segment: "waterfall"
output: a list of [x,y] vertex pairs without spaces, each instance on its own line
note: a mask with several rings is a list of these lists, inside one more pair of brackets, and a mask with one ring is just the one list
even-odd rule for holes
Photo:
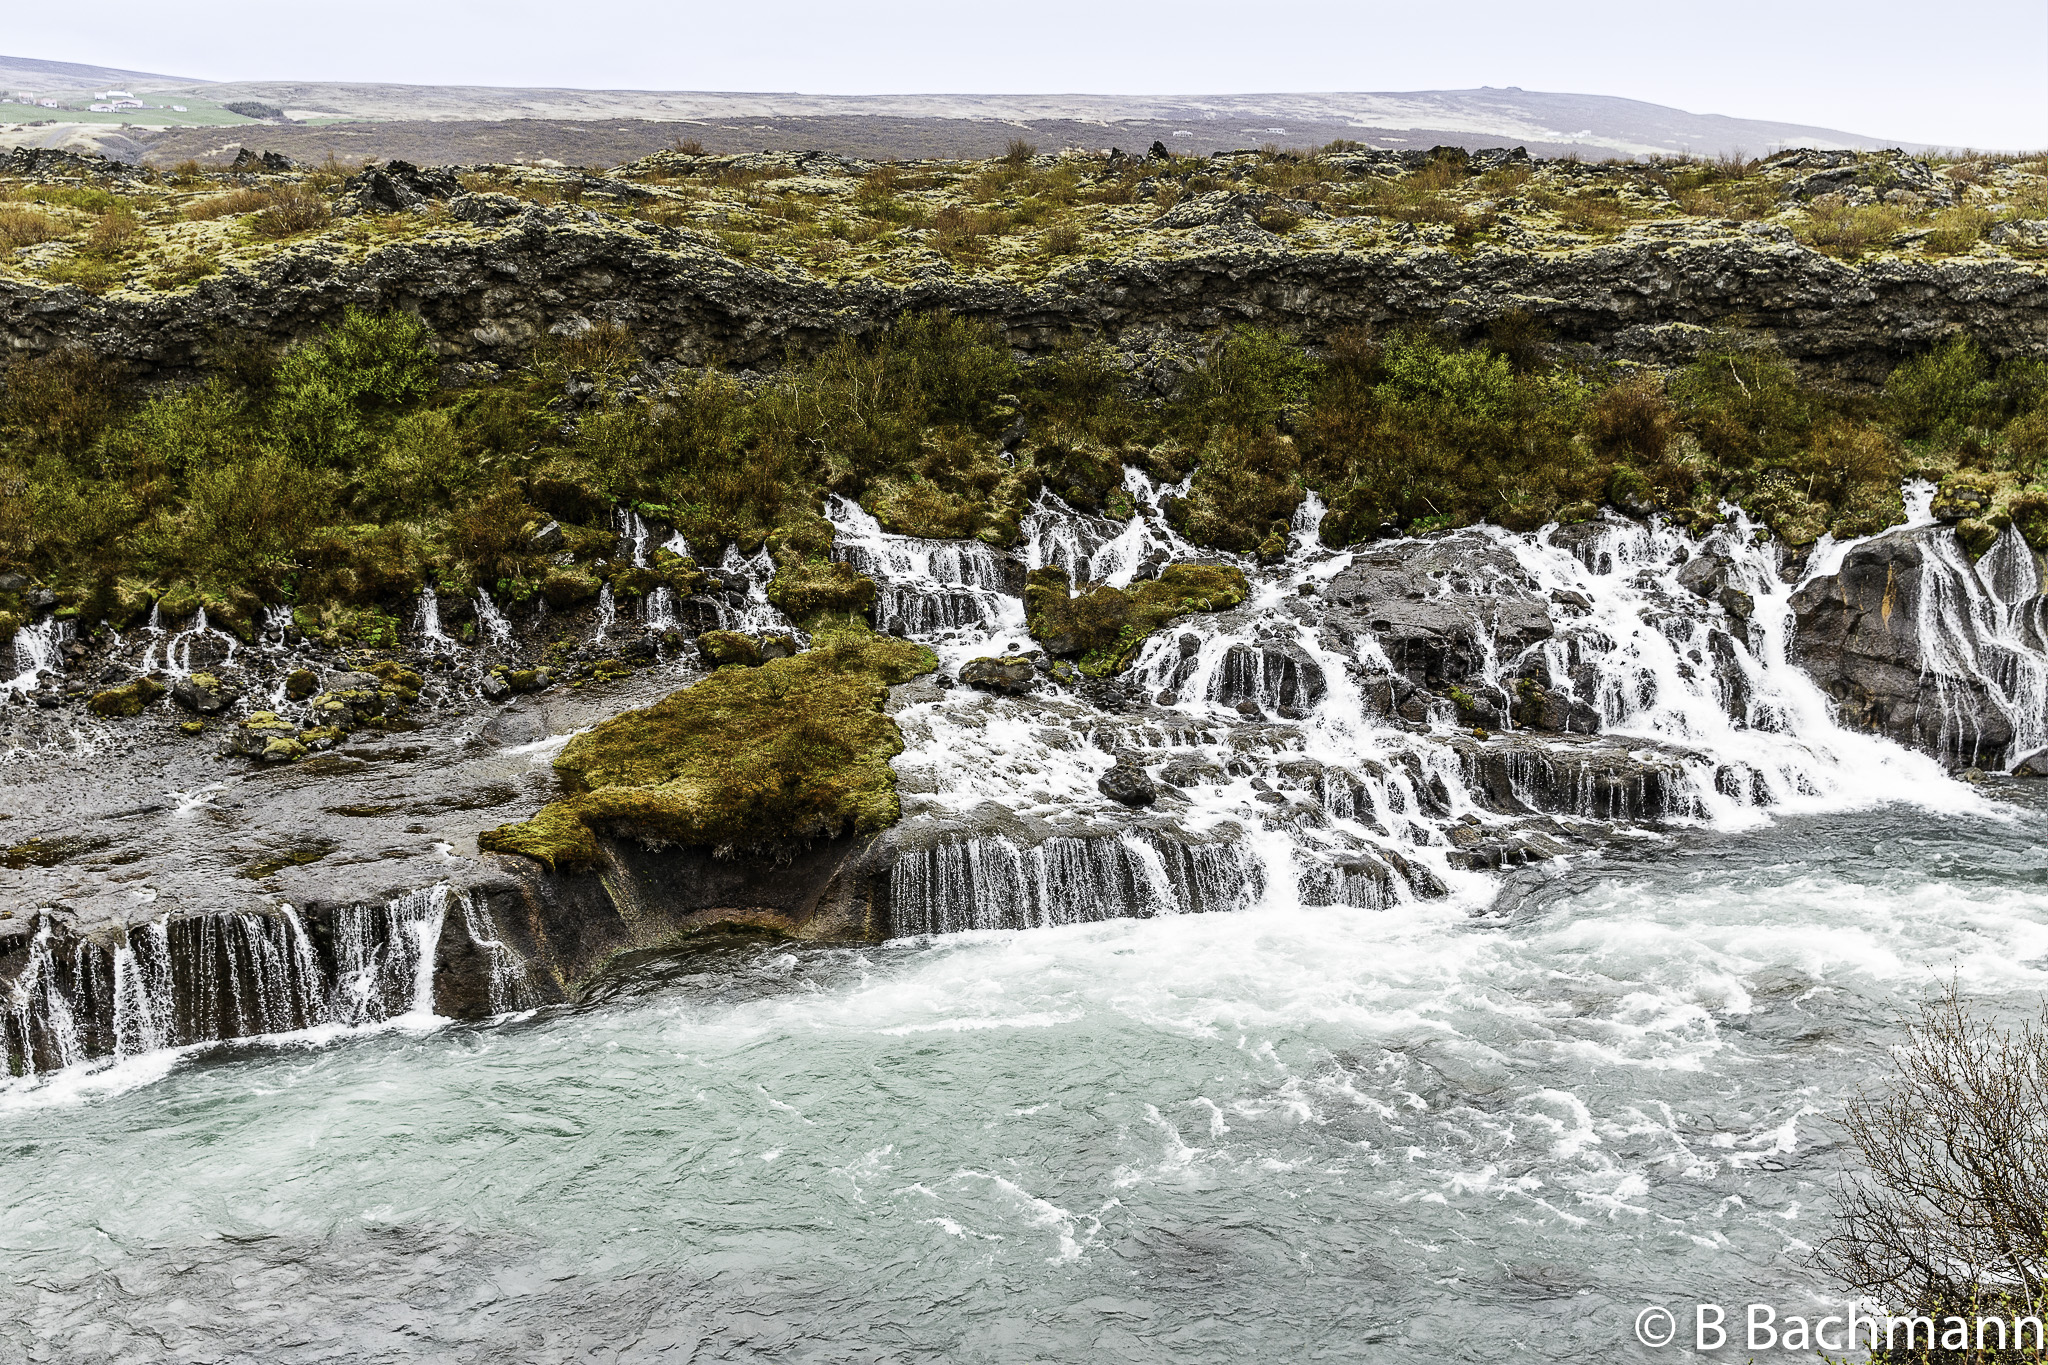
[[171,1046],[174,1000],[172,963],[169,934],[161,920],[130,930],[126,942],[113,952],[115,1057],[119,1060]]
[[978,542],[931,540],[887,534],[875,518],[850,499],[834,496],[827,501],[827,516],[835,528],[835,557],[878,584],[872,621],[878,630],[899,630],[910,638],[933,641],[978,639],[997,632],[1022,635],[1025,624],[1020,601],[996,551]]
[[891,870],[888,883],[891,930],[896,936],[1039,927],[1164,914],[1237,910],[1255,901],[1263,887],[1263,870],[1237,843],[1223,842],[1193,844],[1147,831],[1090,837],[1055,837],[1026,848],[1003,836],[950,839],[903,853]]
[[643,624],[648,631],[659,633],[678,629],[680,624],[676,612],[676,602],[672,588],[661,584],[644,596],[642,604]]
[[70,623],[47,618],[17,628],[12,643],[16,674],[5,686],[18,694],[33,691],[40,686],[40,675],[47,673],[61,676],[64,672],[61,649],[70,637]]
[[603,645],[607,637],[616,624],[617,616],[614,598],[610,584],[606,583],[601,587],[596,606],[597,617],[591,641],[597,645]]
[[451,892],[445,884],[410,893],[379,906],[354,905],[337,912],[334,923],[335,961],[334,1015],[338,1021],[355,1027],[408,1015],[432,1015],[432,974],[434,957]]
[[721,609],[721,628],[747,632],[791,633],[794,628],[788,620],[768,599],[767,588],[775,573],[775,566],[765,547],[750,555],[742,555],[735,544],[727,544],[719,566],[721,572],[743,578],[746,585],[743,605],[735,614]]
[[119,1061],[166,1048],[290,1033],[330,1024],[350,1028],[433,1017],[441,932],[452,904],[486,961],[484,992],[493,1013],[532,1005],[524,960],[501,940],[483,899],[443,884],[377,904],[340,907],[328,923],[331,948],[325,953],[295,908],[163,917],[124,930],[68,939],[53,916],[40,913],[9,980],[0,980],[0,1051],[11,1074],[30,1077],[92,1061]]
[[[195,647],[211,640],[219,643],[222,649],[220,662],[231,665],[241,643],[231,634],[211,626],[205,609],[202,605],[196,612],[192,624],[184,630],[171,634],[165,642],[161,670],[175,678],[189,677],[194,671],[193,654]],[[144,667],[147,672],[153,659],[155,644],[154,639],[145,656]],[[158,635],[162,634],[154,607],[150,619],[152,628]],[[203,658],[200,662],[202,670],[210,661]]]
[[[487,996],[490,1013],[497,1015],[528,1007],[532,1004],[532,993],[528,985],[526,964],[521,955],[502,940],[487,901],[480,896],[464,893],[454,897],[469,938],[485,955],[488,963]],[[431,1008],[431,987],[429,983],[425,999]]]
[[415,617],[414,629],[427,647],[453,651],[458,647],[457,642],[445,632],[441,622],[436,588],[431,583],[423,587]]
[[622,507],[613,509],[613,523],[617,530],[621,547],[635,567],[646,568],[651,564],[649,545],[653,533],[638,512]]
[[2008,768],[2048,746],[2048,603],[2041,598],[2041,581],[2034,557],[2016,527],[2009,526],[1974,567],[1951,532],[1924,537],[1917,624],[1925,670],[1934,680],[1942,708],[1939,743],[1943,751],[1974,762],[1977,743],[1976,709],[1979,698],[1991,704],[2010,725],[2013,737],[2005,749]]
[[480,588],[477,592],[475,606],[477,618],[484,634],[484,644],[501,648],[508,646],[512,639],[512,628],[510,623],[499,610],[488,592]]

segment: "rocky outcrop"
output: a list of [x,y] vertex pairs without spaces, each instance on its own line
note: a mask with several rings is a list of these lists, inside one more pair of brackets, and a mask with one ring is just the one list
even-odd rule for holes
[[1554,634],[1549,602],[1510,553],[1479,531],[1363,552],[1352,565],[1333,577],[1323,594],[1332,607],[1331,622],[1375,637],[1396,672],[1418,687],[1431,688],[1466,682],[1480,673],[1488,660],[1509,657]]
[[1883,734],[1955,766],[2003,767],[2039,749],[2048,719],[2048,685],[2036,656],[2048,640],[2048,610],[2033,557],[2016,530],[2008,530],[1985,559],[1973,565],[1948,527],[1930,526],[1891,532],[1849,549],[1837,571],[1813,578],[1794,595],[1794,659],[1839,703],[1843,723]]
[[[2032,263],[1993,259],[1840,261],[1798,245],[1783,227],[1757,224],[1736,233],[1706,223],[1650,223],[1572,250],[1395,246],[1362,249],[1301,249],[1263,229],[1196,241],[1208,228],[1152,233],[1115,258],[1077,258],[1035,284],[961,272],[933,256],[909,278],[818,279],[793,264],[735,260],[715,238],[689,230],[489,195],[457,194],[446,201],[457,226],[362,253],[324,237],[199,281],[188,291],[96,294],[16,277],[0,282],[0,343],[17,356],[84,343],[130,363],[139,377],[190,372],[218,334],[295,342],[337,321],[345,307],[408,310],[427,320],[450,362],[516,363],[540,335],[574,332],[604,318],[626,324],[652,357],[756,365],[881,326],[909,310],[941,309],[1000,322],[1016,347],[1039,351],[1078,331],[1139,343],[1244,322],[1294,329],[1312,341],[1345,327],[1444,323],[1474,329],[1512,309],[1536,314],[1559,338],[1604,356],[1668,362],[1691,355],[1711,327],[1736,324],[1774,337],[1788,356],[1845,376],[1879,380],[1895,361],[1960,326],[1997,354],[2048,354],[2048,274]],[[425,197],[429,188],[386,168],[356,196],[387,209]]]

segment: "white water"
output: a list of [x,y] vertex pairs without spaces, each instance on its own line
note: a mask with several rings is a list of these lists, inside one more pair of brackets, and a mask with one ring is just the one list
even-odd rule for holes
[[459,648],[457,642],[444,631],[440,616],[437,592],[433,585],[428,584],[422,590],[413,628],[426,648],[453,651]]
[[[1504,835],[1457,755],[1470,732],[1443,706],[1425,728],[1395,724],[1371,700],[1388,660],[1372,631],[1342,641],[1289,609],[1301,584],[1325,585],[1354,558],[1315,547],[1305,506],[1288,562],[1251,575],[1251,609],[1175,623],[1136,665],[1160,707],[1111,715],[1049,685],[1033,703],[959,690],[898,708],[907,848],[890,887],[902,913],[943,934],[871,948],[764,947],[689,959],[607,1007],[431,1032],[432,960],[456,924],[491,957],[493,1008],[518,1009],[517,964],[484,903],[434,888],[336,921],[342,989],[305,993],[307,931],[289,914],[228,928],[206,960],[259,965],[251,1012],[291,1026],[277,1041],[188,1066],[154,962],[174,963],[167,918],[110,955],[120,1061],[0,1085],[0,1176],[16,1194],[0,1230],[0,1308],[54,1359],[796,1359],[1488,1362],[1644,1359],[1629,1330],[1643,1304],[1770,1301],[1786,1313],[1839,1311],[1842,1296],[1808,1266],[1844,1152],[1829,1117],[1882,1067],[1900,1009],[1951,976],[1994,1013],[2025,1013],[2048,985],[2047,821],[1985,800],[1918,755],[1835,727],[1824,698],[1784,659],[1788,589],[1740,525],[1720,541],[1757,608],[1747,628],[1675,585],[1684,560],[1711,548],[1666,529],[1613,526],[1578,559],[1549,539],[1490,535],[1522,580],[1591,604],[1539,645],[1555,687],[1601,712],[1607,742],[1667,757],[1673,777],[1636,855],[1579,842],[1501,905],[1497,877],[1457,865],[1445,830],[1463,814]],[[972,589],[989,560],[887,536],[838,507],[842,554],[865,553],[902,602]],[[1095,790],[1120,751],[1159,777],[1174,763],[1214,768],[1173,806],[1128,812]],[[1023,643],[1013,606],[927,628],[949,663]],[[1095,567],[1131,527],[1070,525],[1047,503],[1032,554]],[[34,992],[87,971],[45,950],[5,1018],[71,1019]],[[2010,635],[2019,564],[1976,567]],[[1506,694],[1520,659],[1495,642],[1479,685]],[[1566,832],[1605,824],[1590,785],[1558,821]]]
[[23,695],[40,687],[42,674],[50,674],[61,678],[63,671],[61,649],[68,637],[69,623],[47,618],[18,628],[11,643],[16,673],[5,683],[6,689]]
[[476,597],[475,608],[478,621],[483,633],[483,643],[495,647],[502,648],[510,644],[512,636],[511,624],[498,608],[486,590],[478,589]]

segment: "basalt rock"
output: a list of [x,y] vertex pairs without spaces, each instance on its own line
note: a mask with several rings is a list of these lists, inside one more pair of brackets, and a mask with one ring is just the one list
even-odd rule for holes
[[[345,308],[416,310],[451,364],[523,364],[536,338],[606,318],[629,328],[647,354],[680,361],[761,365],[884,326],[907,311],[940,309],[999,322],[1024,351],[1045,351],[1073,333],[1196,340],[1224,324],[1253,321],[1319,340],[1347,327],[1434,324],[1452,309],[1474,327],[1511,310],[1530,310],[1558,336],[1601,357],[1667,363],[1691,357],[1715,327],[1739,322],[1798,361],[1843,377],[1877,381],[1900,359],[1960,327],[1997,355],[2048,355],[2048,274],[2029,262],[1978,258],[1844,262],[1800,246],[1782,229],[1738,233],[1704,223],[1645,223],[1609,240],[1560,251],[1486,245],[1466,252],[1424,244],[1339,249],[1310,247],[1259,228],[1166,230],[1115,258],[1079,258],[1036,285],[947,269],[902,284],[864,275],[840,283],[734,258],[710,235],[568,207],[527,203],[456,232],[395,243],[359,257],[278,253],[172,293],[117,292],[104,295],[16,278],[0,284],[0,340],[16,356],[55,351],[83,337],[142,379],[193,372],[222,331],[281,346],[337,322]],[[412,207],[451,191],[429,174],[387,166],[362,174],[343,198],[375,211]]]
[[1555,633],[1547,600],[1509,552],[1479,532],[1372,548],[1332,579],[1323,594],[1333,608],[1332,623],[1374,634],[1394,668],[1416,686],[1430,688],[1467,682],[1481,673],[1488,658],[1506,658]]
[[2015,641],[2038,651],[2048,639],[2048,612],[2032,555],[2012,529],[1974,566],[1946,526],[1891,531],[1849,550],[1837,572],[1813,579],[1792,597],[1797,624],[1792,657],[1838,702],[1843,723],[1884,734],[1958,768],[2003,766],[2018,724],[2039,731],[2042,684]]

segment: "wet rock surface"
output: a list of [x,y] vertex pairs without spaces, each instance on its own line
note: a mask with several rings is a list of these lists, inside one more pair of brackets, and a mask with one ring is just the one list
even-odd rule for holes
[[2048,642],[2048,603],[2043,603],[2036,561],[2016,530],[2008,530],[1982,560],[1973,565],[1948,527],[1929,526],[1890,532],[1849,549],[1834,572],[1816,575],[1791,600],[1798,621],[1793,656],[1840,705],[1844,722],[1936,755],[1951,766],[1998,768],[2038,750],[2047,736],[2041,714],[2048,692],[2039,653]]

